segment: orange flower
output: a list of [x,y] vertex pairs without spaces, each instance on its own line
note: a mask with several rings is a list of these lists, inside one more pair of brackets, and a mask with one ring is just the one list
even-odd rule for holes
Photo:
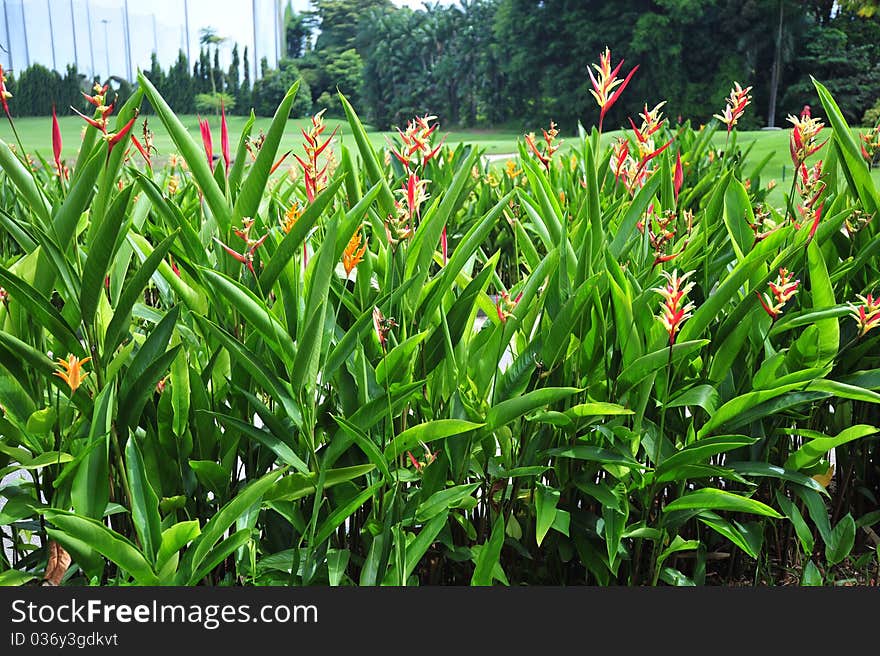
[[303,209],[297,201],[294,201],[290,208],[285,213],[285,217],[281,221],[281,226],[285,234],[289,233],[297,221],[303,213]]
[[360,233],[362,229],[358,228],[345,249],[342,256],[343,265],[346,272],[346,277],[348,277],[358,264],[363,261],[364,255],[366,251],[366,240],[362,240]]
[[81,360],[76,356],[69,354],[67,360],[60,359],[56,362],[60,370],[53,373],[62,379],[68,384],[73,394],[79,388],[85,378],[89,374],[82,371],[82,366],[92,358],[88,357]]

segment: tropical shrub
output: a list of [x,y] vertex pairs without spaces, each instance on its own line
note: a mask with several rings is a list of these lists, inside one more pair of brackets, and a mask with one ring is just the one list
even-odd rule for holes
[[[877,561],[867,537],[880,520],[877,424],[880,396],[877,193],[858,145],[830,94],[816,82],[832,140],[818,163],[825,123],[807,113],[792,119],[792,159],[797,172],[782,208],[770,204],[760,165],[747,169],[735,127],[751,99],[737,83],[724,110],[701,130],[667,124],[659,103],[607,148],[597,127],[562,147],[555,125],[522,141],[518,157],[496,170],[472,146],[444,147],[431,116],[414,118],[383,157],[371,144],[352,104],[339,95],[357,151],[337,146],[317,113],[291,172],[272,175],[299,83],[282,95],[266,138],[253,140],[249,121],[236,148],[222,125],[216,160],[208,122],[201,125],[205,150],[193,140],[150,81],[141,75],[136,93],[119,110],[108,110],[100,86],[76,162],[61,162],[59,133],[54,163],[31,163],[0,142],[2,249],[0,325],[0,472],[4,477],[2,581],[129,585],[692,584],[784,581],[789,571],[807,585],[832,581],[841,562],[868,576]],[[149,135],[131,136],[138,105],[147,98],[181,154],[161,167],[154,161]],[[591,82],[603,117],[626,86],[606,50]],[[727,132],[722,148],[712,141],[721,125]]]

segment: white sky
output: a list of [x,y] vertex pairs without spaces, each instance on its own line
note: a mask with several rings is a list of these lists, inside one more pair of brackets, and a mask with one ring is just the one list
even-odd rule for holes
[[[257,59],[266,56],[271,66],[276,63],[275,7],[287,5],[285,0],[170,0],[4,0],[0,38],[4,51],[0,52],[0,60],[7,69],[19,70],[36,62],[63,72],[67,64],[77,62],[80,72],[106,77],[108,69],[112,74],[127,77],[129,68],[125,44],[125,14],[128,7],[131,59],[130,68],[133,77],[138,67],[147,68],[154,48],[164,69],[174,62],[180,49],[186,50],[184,8],[188,7],[190,52],[193,62],[198,56],[200,27],[213,27],[219,36],[229,38],[228,43],[221,47],[221,65],[228,66],[232,44],[237,41],[242,57],[244,45],[248,45],[253,80],[254,35],[256,22]],[[422,0],[394,0],[395,4],[420,9]],[[291,0],[294,10],[308,9],[309,0]],[[440,4],[451,4],[454,0],[440,0]]]

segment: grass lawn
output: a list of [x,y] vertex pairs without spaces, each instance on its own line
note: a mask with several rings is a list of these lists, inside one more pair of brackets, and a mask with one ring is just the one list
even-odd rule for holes
[[[748,155],[746,173],[750,172],[749,165],[755,166],[769,154],[773,155],[762,171],[762,178],[765,182],[775,178],[777,185],[769,197],[774,204],[781,205],[791,179],[792,169],[788,145],[790,130],[741,131],[737,135],[738,144],[745,149],[754,143]],[[517,153],[516,141],[523,135],[512,131],[480,129],[476,130],[457,130],[440,133],[449,145],[465,142],[477,145],[491,156]],[[51,118],[16,118],[16,126],[25,148],[30,152],[36,152],[51,160]],[[64,147],[63,157],[71,161],[76,155],[84,122],[79,117],[69,116],[59,118]],[[290,149],[300,153],[303,139],[300,130],[309,125],[309,119],[294,119],[289,121],[280,149],[282,153]],[[161,161],[176,149],[157,116],[147,116],[150,127],[155,132],[154,143],[158,150],[158,156]],[[338,126],[338,134],[349,149],[357,150],[346,121],[329,118],[326,122],[328,135]],[[231,145],[234,151],[246,119],[239,116],[229,116],[228,121]],[[396,132],[368,131],[369,137],[376,148],[382,148]],[[198,143],[201,139],[195,115],[181,115],[181,120]],[[0,139],[14,144],[14,137],[7,121],[1,121],[0,126]],[[219,119],[212,116],[211,121],[215,152],[219,154]],[[271,123],[271,118],[258,118],[251,134],[258,135],[260,130],[267,131]],[[715,146],[723,147],[727,135],[722,130],[715,135]],[[610,132],[602,136],[604,144],[611,140],[620,132]],[[575,142],[576,135],[559,135],[569,145]],[[880,186],[880,168],[871,172],[875,181]],[[567,151],[565,142],[559,153]],[[140,121],[135,134],[140,135]],[[822,150],[814,158],[823,157]],[[497,165],[503,165],[503,158]]]

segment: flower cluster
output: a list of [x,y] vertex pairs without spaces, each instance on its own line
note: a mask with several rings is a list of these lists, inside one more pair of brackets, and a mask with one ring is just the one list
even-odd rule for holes
[[[655,143],[655,135],[661,128],[665,121],[660,110],[665,104],[665,100],[649,110],[646,103],[643,110],[639,115],[642,120],[641,124],[638,128],[630,117],[629,121],[635,138],[637,150],[637,158],[630,154],[630,141],[619,137],[613,148],[612,159],[616,180],[623,178],[626,189],[632,194],[646,182],[652,171],[648,168],[648,164],[672,144],[672,138],[658,148]],[[676,198],[683,180],[683,171],[679,157],[676,164],[675,183],[676,187],[675,194]]]
[[751,99],[750,93],[752,86],[742,88],[738,82],[734,82],[734,86],[727,101],[726,106],[721,115],[717,114],[713,116],[726,125],[728,135],[737,122],[744,112],[746,106],[750,103]]
[[319,163],[319,158],[331,143],[336,133],[336,128],[327,139],[322,140],[322,135],[326,128],[323,117],[326,110],[322,110],[312,117],[309,130],[302,129],[302,133],[305,140],[303,147],[305,154],[304,158],[294,155],[304,172],[304,181],[306,194],[309,202],[313,202],[318,193],[326,187],[328,176],[328,170],[326,162],[322,167]]
[[823,147],[827,140],[817,144],[818,135],[824,127],[824,123],[820,120],[812,117],[810,109],[808,105],[803,108],[799,118],[789,115],[787,120],[792,123],[793,127],[790,139],[790,152],[792,161],[796,170],[801,168],[809,157]]
[[880,153],[880,122],[879,124],[867,132],[861,135],[861,151],[863,156],[871,165]]
[[108,143],[108,155],[116,144],[123,140],[130,130],[137,118],[138,113],[136,109],[134,115],[117,133],[108,133],[109,117],[115,106],[116,100],[107,104],[106,96],[109,89],[108,85],[102,86],[96,83],[93,89],[94,95],[83,94],[86,100],[95,107],[95,114],[93,118],[88,117],[71,106],[71,109],[93,127],[101,131],[103,137]]
[[875,298],[870,292],[866,296],[858,295],[856,296],[862,303],[858,306],[849,303],[851,309],[850,314],[858,323],[859,331],[859,337],[863,336],[869,331],[880,326],[880,298]]
[[83,372],[82,367],[92,358],[88,357],[81,360],[75,355],[69,354],[67,359],[57,359],[57,365],[60,370],[53,373],[58,376],[68,385],[72,393],[76,392],[88,374]]
[[753,209],[754,218],[754,222],[749,222],[749,226],[754,234],[754,243],[756,244],[769,236],[780,228],[782,224],[776,224],[772,219],[770,210],[765,204],[761,204]]
[[652,289],[663,297],[657,319],[662,323],[668,334],[670,347],[674,344],[676,336],[683,322],[692,316],[695,305],[691,302],[684,303],[686,295],[693,289],[695,282],[686,280],[695,272],[690,271],[680,276],[676,270],[670,273],[663,270],[662,274],[668,282],[662,287]]
[[439,152],[443,145],[443,141],[433,147],[432,136],[440,125],[436,123],[430,123],[438,117],[426,115],[422,117],[416,117],[409,122],[405,130],[397,130],[403,144],[399,147],[391,146],[390,152],[409,172],[419,166],[425,167]]
[[6,87],[7,78],[4,73],[2,66],[0,66],[0,101],[7,116],[11,119],[11,116],[8,104],[8,100],[13,97]]
[[294,200],[290,207],[286,211],[283,219],[280,220],[281,228],[285,234],[288,234],[302,215],[304,210],[298,201]]
[[256,273],[253,264],[256,250],[262,245],[268,236],[268,232],[258,239],[251,238],[250,232],[254,225],[254,220],[249,217],[242,218],[242,228],[238,228],[234,230],[235,234],[245,242],[246,248],[244,252],[240,253],[231,248],[218,239],[214,239],[228,254],[241,263],[245,264],[249,271],[256,277]]
[[612,71],[610,49],[606,46],[604,53],[600,55],[600,64],[591,64],[596,71],[598,79],[588,67],[588,72],[593,89],[589,90],[600,107],[599,131],[601,132],[604,118],[607,112],[619,97],[638,68],[638,65],[633,68],[622,81],[617,76],[624,62],[622,59]]
[[534,133],[525,134],[525,140],[530,150],[535,156],[549,172],[553,156],[563,142],[562,140],[556,141],[559,132],[555,124],[552,120],[549,126],[549,130],[542,129],[543,137],[543,144],[539,147]]
[[507,319],[511,316],[522,296],[522,293],[518,294],[515,298],[511,299],[509,293],[503,290],[496,300],[496,308],[499,318],[502,323],[506,323]]
[[793,274],[784,268],[780,268],[776,281],[768,283],[770,294],[765,292],[763,295],[758,292],[756,294],[763,308],[771,318],[775,321],[782,312],[784,305],[796,295],[801,280],[792,280]]
[[354,234],[345,249],[342,256],[343,265],[346,272],[346,277],[348,277],[358,264],[363,261],[367,246],[366,242],[361,235],[360,226]]
[[[810,225],[809,240],[813,237],[821,219],[824,202],[819,202],[826,187],[826,183],[822,179],[822,161],[818,160],[810,169],[805,164],[800,167],[800,174],[797,184],[799,194],[803,200],[803,204],[798,206],[798,210],[805,224]],[[798,221],[794,221],[795,227],[800,230],[802,224]]]

